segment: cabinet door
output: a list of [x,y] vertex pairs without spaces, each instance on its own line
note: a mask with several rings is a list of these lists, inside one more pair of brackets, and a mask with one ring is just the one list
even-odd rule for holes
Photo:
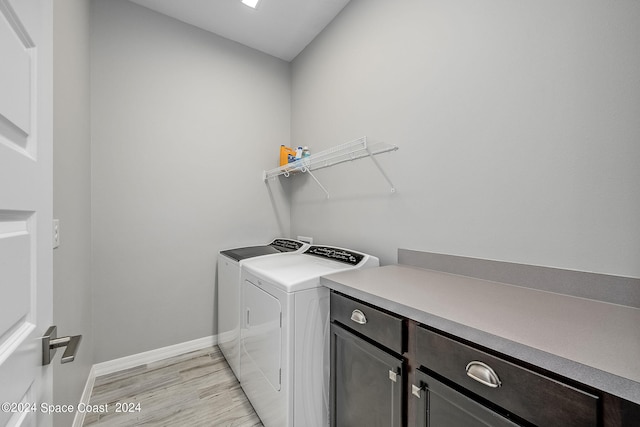
[[331,427],[398,427],[402,426],[403,390],[403,360],[365,341],[335,324],[331,324]]
[[411,384],[412,399],[417,399],[416,427],[446,427],[453,426],[476,427],[513,427],[518,425],[473,400],[438,381],[418,369],[415,373],[415,380],[418,384]]

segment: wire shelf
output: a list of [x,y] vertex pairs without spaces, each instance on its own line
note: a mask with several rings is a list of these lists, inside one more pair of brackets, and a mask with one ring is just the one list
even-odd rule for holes
[[264,171],[263,176],[264,180],[272,179],[282,175],[288,177],[293,174],[300,173],[309,173],[325,192],[329,196],[328,192],[320,183],[311,172],[317,170],[325,168],[349,161],[352,161],[367,157],[371,158],[380,171],[391,186],[391,191],[395,192],[393,185],[376,160],[373,156],[384,153],[398,150],[397,146],[384,143],[377,143],[368,145],[366,136],[349,142],[341,144],[323,151],[316,153],[280,167]]
[[280,167],[269,170],[264,172],[264,180],[271,179],[281,175],[288,176],[295,173],[313,171],[349,161],[397,150],[398,146],[382,143],[378,143],[368,147],[366,136],[358,139],[333,147]]

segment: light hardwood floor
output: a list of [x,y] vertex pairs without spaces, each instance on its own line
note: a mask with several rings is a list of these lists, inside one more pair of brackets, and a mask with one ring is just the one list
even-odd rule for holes
[[[218,347],[214,347],[189,353],[96,378],[90,401],[90,405],[107,405],[108,413],[87,413],[83,426],[120,426],[124,427],[137,426],[225,426],[244,427],[263,426],[246,397]],[[130,406],[133,411],[116,413],[116,408],[125,403],[125,410]],[[139,412],[135,409],[139,402]]]

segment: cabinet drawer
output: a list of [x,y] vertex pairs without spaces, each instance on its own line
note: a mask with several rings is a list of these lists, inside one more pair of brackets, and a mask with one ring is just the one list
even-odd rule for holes
[[[575,388],[464,344],[419,326],[416,331],[417,362],[424,367],[535,425],[546,426],[581,427],[598,426],[598,397],[579,390]],[[492,375],[488,368],[492,369],[499,382],[498,386],[492,387],[470,377],[467,373],[467,368],[471,369],[471,374],[490,383]],[[481,362],[476,364],[469,366],[470,362]]]
[[402,318],[392,315],[372,306],[332,292],[330,298],[331,321],[336,321],[390,349],[401,355],[403,351],[403,322]]

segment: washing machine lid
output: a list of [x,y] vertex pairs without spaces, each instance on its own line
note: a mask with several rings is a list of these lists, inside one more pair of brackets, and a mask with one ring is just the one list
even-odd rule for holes
[[379,260],[374,256],[342,248],[323,246],[312,246],[302,253],[293,253],[275,257],[258,258],[246,261],[243,265],[243,269],[250,274],[269,283],[287,292],[292,292],[319,287],[321,276],[354,269],[373,267],[379,266]]
[[268,245],[254,246],[231,249],[219,252],[222,254],[236,261],[239,261],[260,256],[274,254],[298,251],[305,248],[305,243],[296,240],[280,238],[276,238]]

